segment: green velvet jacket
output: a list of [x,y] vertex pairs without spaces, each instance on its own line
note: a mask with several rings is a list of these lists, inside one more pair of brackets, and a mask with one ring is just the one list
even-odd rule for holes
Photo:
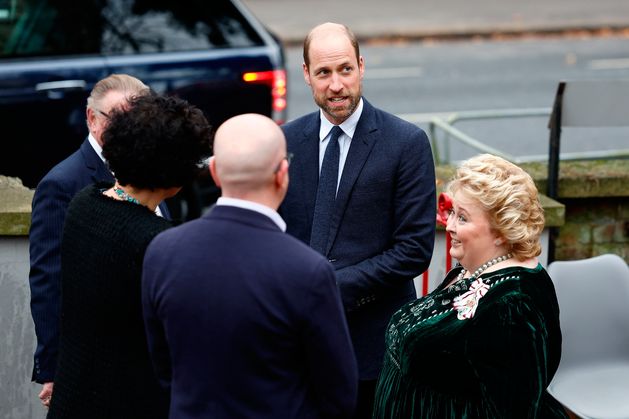
[[[438,288],[428,295],[405,305],[392,317],[387,330],[384,366],[377,384],[374,418],[568,418],[562,406],[545,391],[558,367],[561,351],[561,333],[559,325],[559,309],[552,280],[540,264],[535,269],[511,267],[480,275],[482,282],[465,279],[449,287],[445,287],[461,271],[460,267],[452,270]],[[456,309],[453,303],[456,297],[464,298],[465,304]]]

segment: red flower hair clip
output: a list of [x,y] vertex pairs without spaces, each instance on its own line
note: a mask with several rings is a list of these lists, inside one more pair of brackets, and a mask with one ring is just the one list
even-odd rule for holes
[[438,196],[437,223],[445,227],[447,224],[447,220],[450,212],[452,208],[452,201],[449,195],[443,192]]

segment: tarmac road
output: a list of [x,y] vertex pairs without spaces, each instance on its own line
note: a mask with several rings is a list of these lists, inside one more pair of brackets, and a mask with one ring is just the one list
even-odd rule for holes
[[493,36],[509,34],[548,33],[561,33],[579,31],[621,31],[629,28],[629,0],[502,0],[498,2],[494,0],[384,0],[290,0],[243,0],[244,4],[266,25],[282,39],[286,45],[301,44],[309,29],[322,22],[333,21],[348,25],[361,40],[374,39]]

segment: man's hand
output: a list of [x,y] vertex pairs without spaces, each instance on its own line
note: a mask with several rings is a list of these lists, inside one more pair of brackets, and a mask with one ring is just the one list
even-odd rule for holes
[[50,402],[53,390],[53,387],[54,383],[52,382],[48,382],[43,384],[43,386],[42,390],[39,394],[38,396],[42,402],[42,403],[47,409],[50,405]]

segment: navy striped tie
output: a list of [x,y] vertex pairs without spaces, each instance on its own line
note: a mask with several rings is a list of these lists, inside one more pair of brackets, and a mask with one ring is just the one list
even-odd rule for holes
[[325,255],[328,240],[330,224],[330,219],[333,211],[337,187],[340,150],[338,139],[343,132],[339,126],[334,126],[330,132],[330,138],[325,153],[321,168],[315,205],[311,234],[310,247]]

